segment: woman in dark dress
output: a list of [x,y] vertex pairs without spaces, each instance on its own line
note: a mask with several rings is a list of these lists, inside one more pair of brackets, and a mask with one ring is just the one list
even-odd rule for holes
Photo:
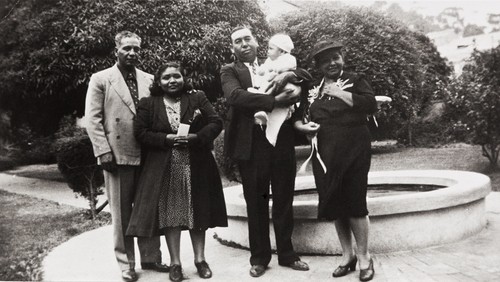
[[[171,261],[171,267],[169,276],[172,281],[182,281],[183,275],[180,258],[180,238],[181,230],[189,230],[194,252],[195,264],[201,278],[209,278],[213,275],[205,259],[204,253],[206,229],[218,226],[227,226],[227,217],[220,176],[212,152],[213,141],[222,130],[222,121],[202,91],[188,90],[185,82],[181,65],[176,62],[169,62],[157,71],[151,88],[151,96],[141,100],[138,106],[134,129],[135,136],[141,144],[145,154],[135,200],[135,204],[127,232],[131,236],[150,236],[165,234]],[[178,136],[178,129],[185,126],[181,124],[190,124],[189,134]]]
[[[310,90],[308,99],[304,103],[304,119],[296,122],[294,127],[315,139],[313,143],[317,142],[317,149],[313,163],[313,171],[319,196],[318,219],[334,220],[343,253],[341,264],[333,272],[333,277],[340,277],[355,269],[358,259],[360,268],[360,281],[372,280],[374,274],[373,262],[368,251],[368,244],[369,222],[366,198],[367,188],[367,177],[371,160],[371,146],[370,135],[367,125],[367,116],[377,111],[377,105],[371,85],[359,74],[343,72],[344,59],[341,50],[342,44],[332,40],[320,42],[314,46],[311,55],[314,59],[316,68],[324,75],[321,82]],[[357,245],[357,254],[354,253],[351,235],[351,230],[354,235]]]

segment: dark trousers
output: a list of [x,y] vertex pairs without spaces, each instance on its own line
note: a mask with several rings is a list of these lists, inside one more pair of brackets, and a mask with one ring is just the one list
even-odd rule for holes
[[267,140],[264,132],[259,126],[255,126],[253,130],[252,150],[251,159],[247,161],[238,161],[243,186],[244,196],[246,200],[251,254],[250,265],[257,264],[267,266],[271,259],[271,247],[269,235],[269,187],[271,186],[273,203],[272,210],[272,217],[275,234],[279,264],[288,264],[299,259],[293,249],[291,238],[293,229],[293,210],[292,206],[296,172],[296,164],[293,137],[293,130],[290,124],[284,124],[279,133],[276,147],[272,146]]

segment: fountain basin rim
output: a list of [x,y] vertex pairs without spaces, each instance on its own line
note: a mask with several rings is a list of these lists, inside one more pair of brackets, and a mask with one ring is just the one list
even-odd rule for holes
[[[371,216],[388,216],[397,214],[429,211],[461,205],[483,199],[491,190],[490,178],[482,174],[468,171],[448,170],[394,170],[392,171],[378,171],[370,172],[368,176],[368,184],[431,184],[442,185],[447,187],[431,191],[367,198],[368,209]],[[246,208],[241,185],[224,188],[228,215],[234,217],[247,217]],[[304,218],[317,219],[317,200],[295,200],[294,205],[294,218]],[[296,178],[296,190],[310,188],[314,183],[314,176],[300,176]]]

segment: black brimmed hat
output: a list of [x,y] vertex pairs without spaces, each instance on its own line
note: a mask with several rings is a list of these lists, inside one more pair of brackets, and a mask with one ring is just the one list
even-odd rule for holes
[[319,54],[327,50],[334,49],[341,49],[344,45],[339,41],[332,39],[327,39],[329,40],[324,40],[319,42],[315,44],[310,54],[310,59],[314,58]]

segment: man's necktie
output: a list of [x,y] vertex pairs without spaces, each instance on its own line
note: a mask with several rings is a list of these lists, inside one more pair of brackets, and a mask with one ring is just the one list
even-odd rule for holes
[[139,100],[137,85],[137,82],[135,78],[132,73],[129,73],[127,76],[126,80],[125,80],[130,92],[132,98],[134,103],[135,107],[137,107]]
[[251,68],[253,75],[256,75],[257,73],[257,62],[256,64],[255,62],[251,64]]

